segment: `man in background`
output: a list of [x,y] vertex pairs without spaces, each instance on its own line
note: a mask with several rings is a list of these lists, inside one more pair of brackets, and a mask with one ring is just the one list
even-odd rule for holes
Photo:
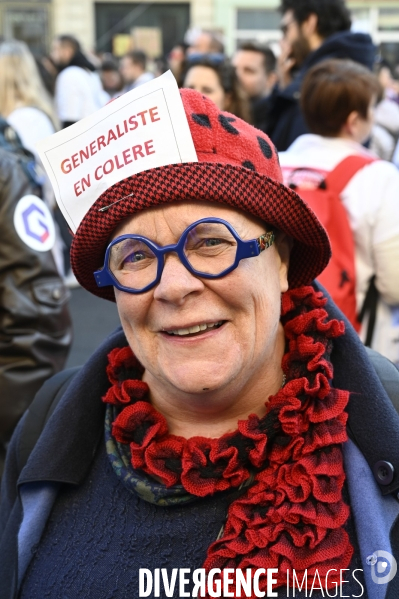
[[128,92],[153,79],[155,77],[151,72],[147,71],[147,55],[141,50],[133,50],[123,57],[120,62],[120,70],[125,86],[121,93]]
[[102,88],[101,81],[93,65],[82,52],[80,45],[76,38],[70,35],[60,35],[53,40],[50,55],[59,72],[56,80],[55,93],[55,103],[58,117],[64,128],[91,114],[106,104],[109,98]]
[[119,66],[115,60],[108,58],[102,62],[100,69],[100,76],[103,87],[104,90],[109,94],[110,98],[114,98],[122,93],[123,85],[123,81],[122,76],[119,70]]
[[254,126],[265,131],[267,126],[266,119],[267,107],[265,99],[269,96],[273,88],[277,81],[276,66],[276,59],[274,54],[270,47],[253,42],[248,42],[241,45],[233,57],[232,63],[235,66],[237,75],[242,87],[250,99]]
[[203,30],[196,32],[196,35],[193,35],[190,45],[187,50],[187,54],[224,54],[224,44],[220,33],[207,30]]
[[281,26],[283,36],[278,64],[279,81],[269,98],[268,105],[268,124],[266,132],[271,138],[279,151],[285,151],[297,137],[307,132],[307,128],[299,106],[300,90],[305,75],[312,66],[328,58],[348,58],[360,63],[372,70],[375,57],[375,48],[369,35],[350,32],[351,22],[350,13],[343,0],[281,0],[280,11],[282,15]]

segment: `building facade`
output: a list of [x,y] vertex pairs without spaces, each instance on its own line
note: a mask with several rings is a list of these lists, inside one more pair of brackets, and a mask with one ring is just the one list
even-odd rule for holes
[[12,37],[25,40],[36,55],[48,51],[50,40],[54,35],[67,33],[75,35],[86,50],[111,51],[113,40],[116,35],[130,34],[134,28],[147,28],[161,30],[162,50],[167,53],[175,42],[183,40],[187,28],[192,24],[202,28],[212,28],[214,21],[214,0],[166,0],[134,2],[124,0],[108,0],[104,1],[86,0],[0,0],[0,34],[6,39]]
[[[155,30],[160,34],[162,53],[168,52],[175,43],[182,40],[188,27],[216,29],[224,32],[227,53],[231,54],[242,41],[255,39],[277,45],[281,34],[279,28],[280,15],[276,12],[280,0],[164,0],[136,2],[125,0],[0,0],[0,34],[6,39],[12,37],[25,40],[36,55],[48,51],[50,40],[55,34],[72,33],[79,39],[86,50],[112,51],[115,36],[130,35],[135,28]],[[377,44],[381,44],[383,54],[395,64],[399,64],[399,2],[395,0],[349,0],[348,4],[352,11],[355,30],[369,32]]]

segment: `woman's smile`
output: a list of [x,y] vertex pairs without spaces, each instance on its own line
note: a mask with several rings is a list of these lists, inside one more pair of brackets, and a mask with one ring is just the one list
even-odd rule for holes
[[174,336],[188,338],[202,336],[207,333],[219,329],[226,321],[210,322],[192,325],[187,325],[176,328],[165,329],[162,333],[165,333],[169,336]]

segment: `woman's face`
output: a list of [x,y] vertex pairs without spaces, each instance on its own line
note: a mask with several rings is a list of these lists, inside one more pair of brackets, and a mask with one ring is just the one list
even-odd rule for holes
[[220,110],[225,110],[227,105],[227,97],[216,73],[212,68],[198,65],[190,68],[187,73],[182,87],[193,89],[204,95],[213,101]]
[[[116,300],[121,322],[129,344],[145,369],[144,379],[150,385],[155,384],[171,393],[186,394],[200,394],[206,391],[236,391],[244,388],[252,378],[264,373],[273,359],[277,338],[281,334],[280,313],[281,293],[287,289],[288,243],[283,241],[279,252],[275,244],[261,253],[258,257],[242,260],[236,269],[223,278],[213,280],[196,277],[187,270],[175,253],[167,253],[162,277],[158,285],[147,292],[137,295],[115,290]],[[176,243],[188,225],[207,216],[221,218],[230,223],[243,240],[255,239],[266,231],[262,221],[230,207],[204,202],[192,202],[166,205],[146,210],[124,221],[114,233],[113,238],[126,233],[140,234],[162,246]],[[205,324],[217,326],[189,335],[179,335],[176,331]]]

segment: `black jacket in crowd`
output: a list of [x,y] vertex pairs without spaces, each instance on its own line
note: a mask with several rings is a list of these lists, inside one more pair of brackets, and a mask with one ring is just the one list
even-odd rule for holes
[[0,476],[3,469],[5,448],[18,421],[45,380],[63,368],[71,342],[71,324],[67,305],[68,293],[57,271],[51,251],[39,252],[28,247],[19,236],[14,225],[14,213],[18,202],[22,197],[32,194],[37,195],[38,191],[23,169],[20,156],[0,148]]
[[361,33],[353,33],[349,31],[335,33],[325,40],[323,44],[309,55],[291,83],[282,91],[277,85],[270,96],[264,100],[264,107],[265,119],[263,129],[270,137],[279,151],[285,151],[299,136],[308,132],[299,104],[300,92],[303,80],[308,70],[321,61],[333,58],[342,59],[350,59],[360,63],[372,70],[375,58],[375,47],[369,35]]

